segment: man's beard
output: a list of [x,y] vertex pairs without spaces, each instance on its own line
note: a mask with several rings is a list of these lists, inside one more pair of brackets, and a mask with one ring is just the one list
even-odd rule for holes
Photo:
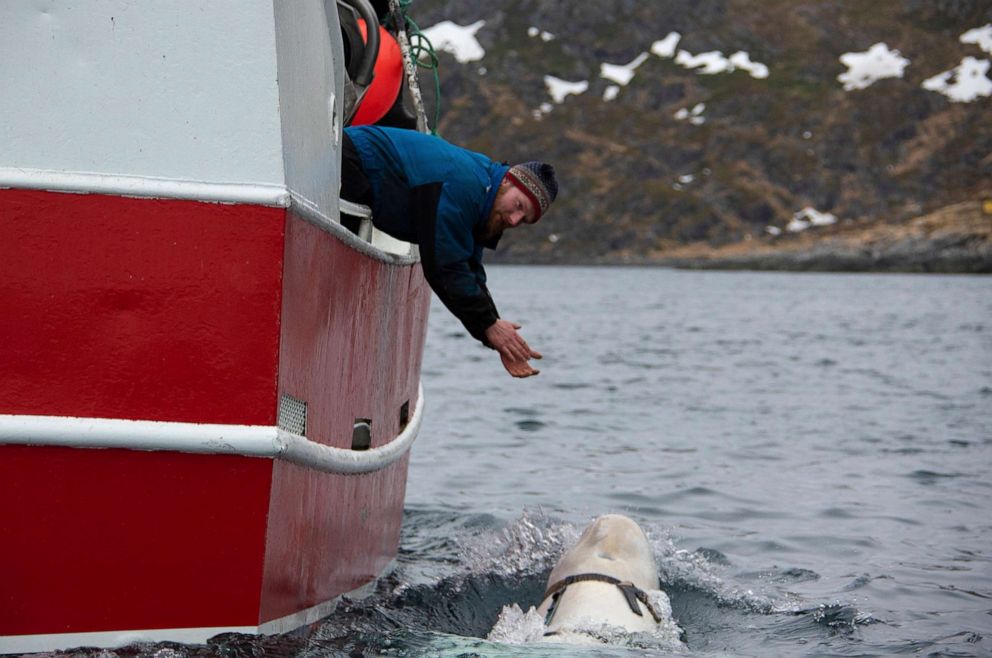
[[493,203],[492,209],[484,227],[482,236],[484,240],[489,241],[499,237],[505,229],[504,214],[496,210],[500,201],[508,191],[508,186],[500,185]]

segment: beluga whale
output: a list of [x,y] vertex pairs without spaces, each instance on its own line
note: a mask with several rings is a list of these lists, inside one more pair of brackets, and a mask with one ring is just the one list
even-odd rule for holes
[[[541,602],[525,614],[516,605],[504,609],[488,639],[497,640],[575,644],[625,644],[633,636],[650,637],[669,648],[684,648],[681,629],[673,619],[670,600],[660,588],[657,568],[651,546],[643,530],[630,518],[617,514],[608,514],[597,518],[587,526],[575,544],[564,553],[551,572]],[[507,631],[511,628],[517,629],[515,634]]]

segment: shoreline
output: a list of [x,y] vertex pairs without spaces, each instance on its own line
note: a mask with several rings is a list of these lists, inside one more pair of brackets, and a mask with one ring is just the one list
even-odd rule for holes
[[592,256],[560,255],[549,252],[527,254],[521,253],[493,260],[501,264],[612,265],[662,266],[683,269],[776,271],[974,274],[992,274],[992,214],[986,213],[980,203],[962,202],[901,223],[844,224],[815,228],[796,234],[763,237],[717,246],[703,242],[681,245],[670,245],[643,253],[626,250]]

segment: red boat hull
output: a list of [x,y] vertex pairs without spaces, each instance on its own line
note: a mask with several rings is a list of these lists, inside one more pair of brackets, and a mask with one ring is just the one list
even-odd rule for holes
[[[430,293],[418,265],[370,258],[330,231],[282,207],[0,189],[0,323],[4,344],[0,349],[0,415],[62,417],[261,427],[276,425],[280,398],[287,395],[307,403],[306,436],[312,442],[350,450],[355,419],[370,419],[373,449],[391,441],[419,404],[418,385]],[[275,458],[162,450],[96,449],[32,445],[1,445],[0,490],[5,509],[0,518],[0,636],[24,638],[163,629],[278,630],[305,623],[310,613],[377,576],[396,555],[408,458],[363,476],[330,473]],[[71,640],[32,644],[74,646]]]

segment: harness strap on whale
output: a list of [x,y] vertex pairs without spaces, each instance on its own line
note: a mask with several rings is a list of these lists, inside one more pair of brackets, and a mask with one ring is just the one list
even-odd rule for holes
[[548,587],[541,601],[553,598],[546,620],[546,624],[550,622],[557,607],[558,600],[568,586],[579,582],[596,581],[614,585],[622,592],[632,612],[639,616],[643,616],[637,601],[642,602],[657,623],[661,623],[662,620],[651,604],[650,599],[646,592],[629,581],[622,581],[609,575],[594,573],[585,573],[572,575],[562,579]]

